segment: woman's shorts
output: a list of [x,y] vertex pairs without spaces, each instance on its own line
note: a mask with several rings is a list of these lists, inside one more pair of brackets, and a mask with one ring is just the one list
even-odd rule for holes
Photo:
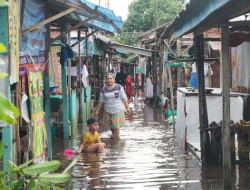
[[124,110],[121,111],[115,114],[111,114],[105,111],[104,112],[103,121],[106,126],[111,129],[119,129],[119,128],[124,126],[125,124],[125,119]]

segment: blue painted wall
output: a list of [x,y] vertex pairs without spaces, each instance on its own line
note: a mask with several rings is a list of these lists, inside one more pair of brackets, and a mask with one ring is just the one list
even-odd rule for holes
[[[2,128],[2,138],[4,142],[4,147],[3,160],[8,160],[13,161],[12,156],[12,134],[12,126],[7,126]],[[6,48],[8,48],[8,29],[7,12],[7,8],[5,7],[1,7],[0,10],[0,43],[3,43]],[[10,90],[9,77],[7,78],[7,84],[5,83],[3,83],[7,85],[7,94],[9,101],[10,99]],[[8,169],[7,165],[5,163],[3,166],[4,169]],[[9,65],[9,61],[6,62],[8,63],[4,63]],[[3,89],[3,86],[2,87]]]
[[85,90],[86,89],[82,88],[82,106],[81,104],[82,108],[82,123],[84,124],[86,121],[87,116],[86,113],[87,113],[85,99]]
[[70,119],[71,123],[71,134],[75,133],[77,130],[77,107],[76,94],[76,90],[72,90],[72,96],[70,98],[70,117],[71,121]]
[[90,118],[91,112],[91,88],[89,85],[86,89],[87,99],[86,104],[87,102],[87,119]]

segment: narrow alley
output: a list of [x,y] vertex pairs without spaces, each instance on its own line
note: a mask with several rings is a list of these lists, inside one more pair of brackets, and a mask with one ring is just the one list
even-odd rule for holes
[[[203,166],[193,157],[191,153],[185,152],[175,139],[175,133],[171,125],[170,127],[159,109],[155,110],[152,106],[143,104],[144,99],[139,99],[139,106],[132,109],[134,113],[126,116],[126,127],[121,128],[119,139],[115,140],[111,138],[111,132],[100,124],[99,133],[102,141],[106,143],[107,147],[104,153],[99,154],[95,153],[85,153],[77,156],[78,160],[77,164],[72,168],[71,173],[72,179],[63,187],[67,187],[71,183],[71,189],[142,189],[201,189],[223,189],[222,165],[213,165]],[[80,138],[86,128],[79,124],[77,135],[73,136],[71,141],[60,139],[53,140],[53,159],[60,160],[63,164],[59,170],[62,170],[70,164],[72,157],[65,156],[61,153],[66,149],[71,148],[76,151],[80,142]],[[232,181],[235,185],[234,189],[249,189],[249,184],[242,178],[239,182],[239,175],[243,176],[248,169],[247,167],[242,167],[239,173],[239,165],[232,168]]]

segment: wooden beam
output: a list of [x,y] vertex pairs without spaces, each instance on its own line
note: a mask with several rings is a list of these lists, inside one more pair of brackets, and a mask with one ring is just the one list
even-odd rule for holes
[[246,20],[247,21],[239,21],[231,22],[219,23],[215,23],[212,25],[204,25],[204,27],[211,27],[215,28],[222,27],[237,26],[243,26],[250,25],[250,21]]
[[221,41],[221,38],[205,38],[202,40],[207,41]]
[[[85,20],[72,27],[72,28],[68,30],[67,29],[65,33],[68,34],[72,31],[78,28],[86,23],[91,20],[93,19],[89,18]],[[61,37],[61,35],[57,36],[56,38],[52,39],[51,38],[51,43],[52,43],[60,39]]]
[[223,160],[223,175],[224,189],[227,190],[231,190],[232,185],[231,178],[231,156],[230,135],[231,134],[230,127],[230,83],[229,81],[231,80],[230,75],[231,72],[230,67],[230,58],[229,37],[229,33],[227,32],[228,28],[222,28],[221,32],[222,40],[222,70],[223,74],[222,91],[222,109],[223,119],[222,138]]
[[87,38],[95,33],[97,31],[94,31],[92,32],[86,36],[81,39],[79,37],[78,39],[80,39],[80,40],[71,45],[71,47],[73,47],[81,42]]
[[33,30],[38,28],[39,27],[51,22],[52,21],[62,17],[63,16],[72,12],[76,10],[78,8],[71,8],[67,9],[67,10],[60,13],[45,20],[29,28],[24,30],[23,32],[22,30],[22,35],[24,35],[24,34],[29,32]]
[[29,32],[47,32],[47,29],[36,29],[31,31]]
[[26,0],[22,0],[21,13],[20,27],[21,31],[23,30],[24,14],[25,10],[25,6]]
[[76,2],[80,4],[83,8],[87,10],[87,12],[91,13],[97,16],[98,17],[101,15],[96,11],[87,6],[84,2],[83,4],[80,0],[73,0]]
[[77,18],[79,22],[82,22],[82,20],[80,16],[78,14],[74,13]]
[[108,23],[109,23],[118,31],[116,32],[122,33],[121,29],[109,18],[105,15],[103,14],[100,15],[105,18],[106,21],[107,19]]
[[169,45],[168,46],[168,42],[167,44],[165,40],[165,45],[169,48],[167,49],[171,51],[170,52],[174,55],[172,56],[179,57],[177,56],[179,55],[174,52],[173,51]]

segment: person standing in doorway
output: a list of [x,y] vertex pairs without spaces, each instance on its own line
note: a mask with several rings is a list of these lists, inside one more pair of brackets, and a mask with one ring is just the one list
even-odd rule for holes
[[120,66],[120,73],[119,71],[116,75],[115,82],[118,84],[122,85],[125,90],[125,83],[126,85],[125,80],[127,77],[127,75],[124,71],[124,66]]
[[128,75],[125,81],[126,83],[126,92],[128,100],[128,104],[133,100],[133,96],[134,96],[133,92],[132,81],[132,74],[130,73],[128,73]]
[[95,117],[98,118],[98,113],[104,103],[104,113],[103,122],[111,131],[113,135],[113,137],[118,137],[119,135],[119,128],[125,125],[125,114],[124,116],[125,105],[127,108],[127,110],[130,114],[130,109],[127,102],[123,87],[120,85],[115,83],[115,81],[114,77],[112,73],[108,73],[106,77],[106,87],[102,88],[101,93],[100,91],[100,96],[97,109],[95,113]]

